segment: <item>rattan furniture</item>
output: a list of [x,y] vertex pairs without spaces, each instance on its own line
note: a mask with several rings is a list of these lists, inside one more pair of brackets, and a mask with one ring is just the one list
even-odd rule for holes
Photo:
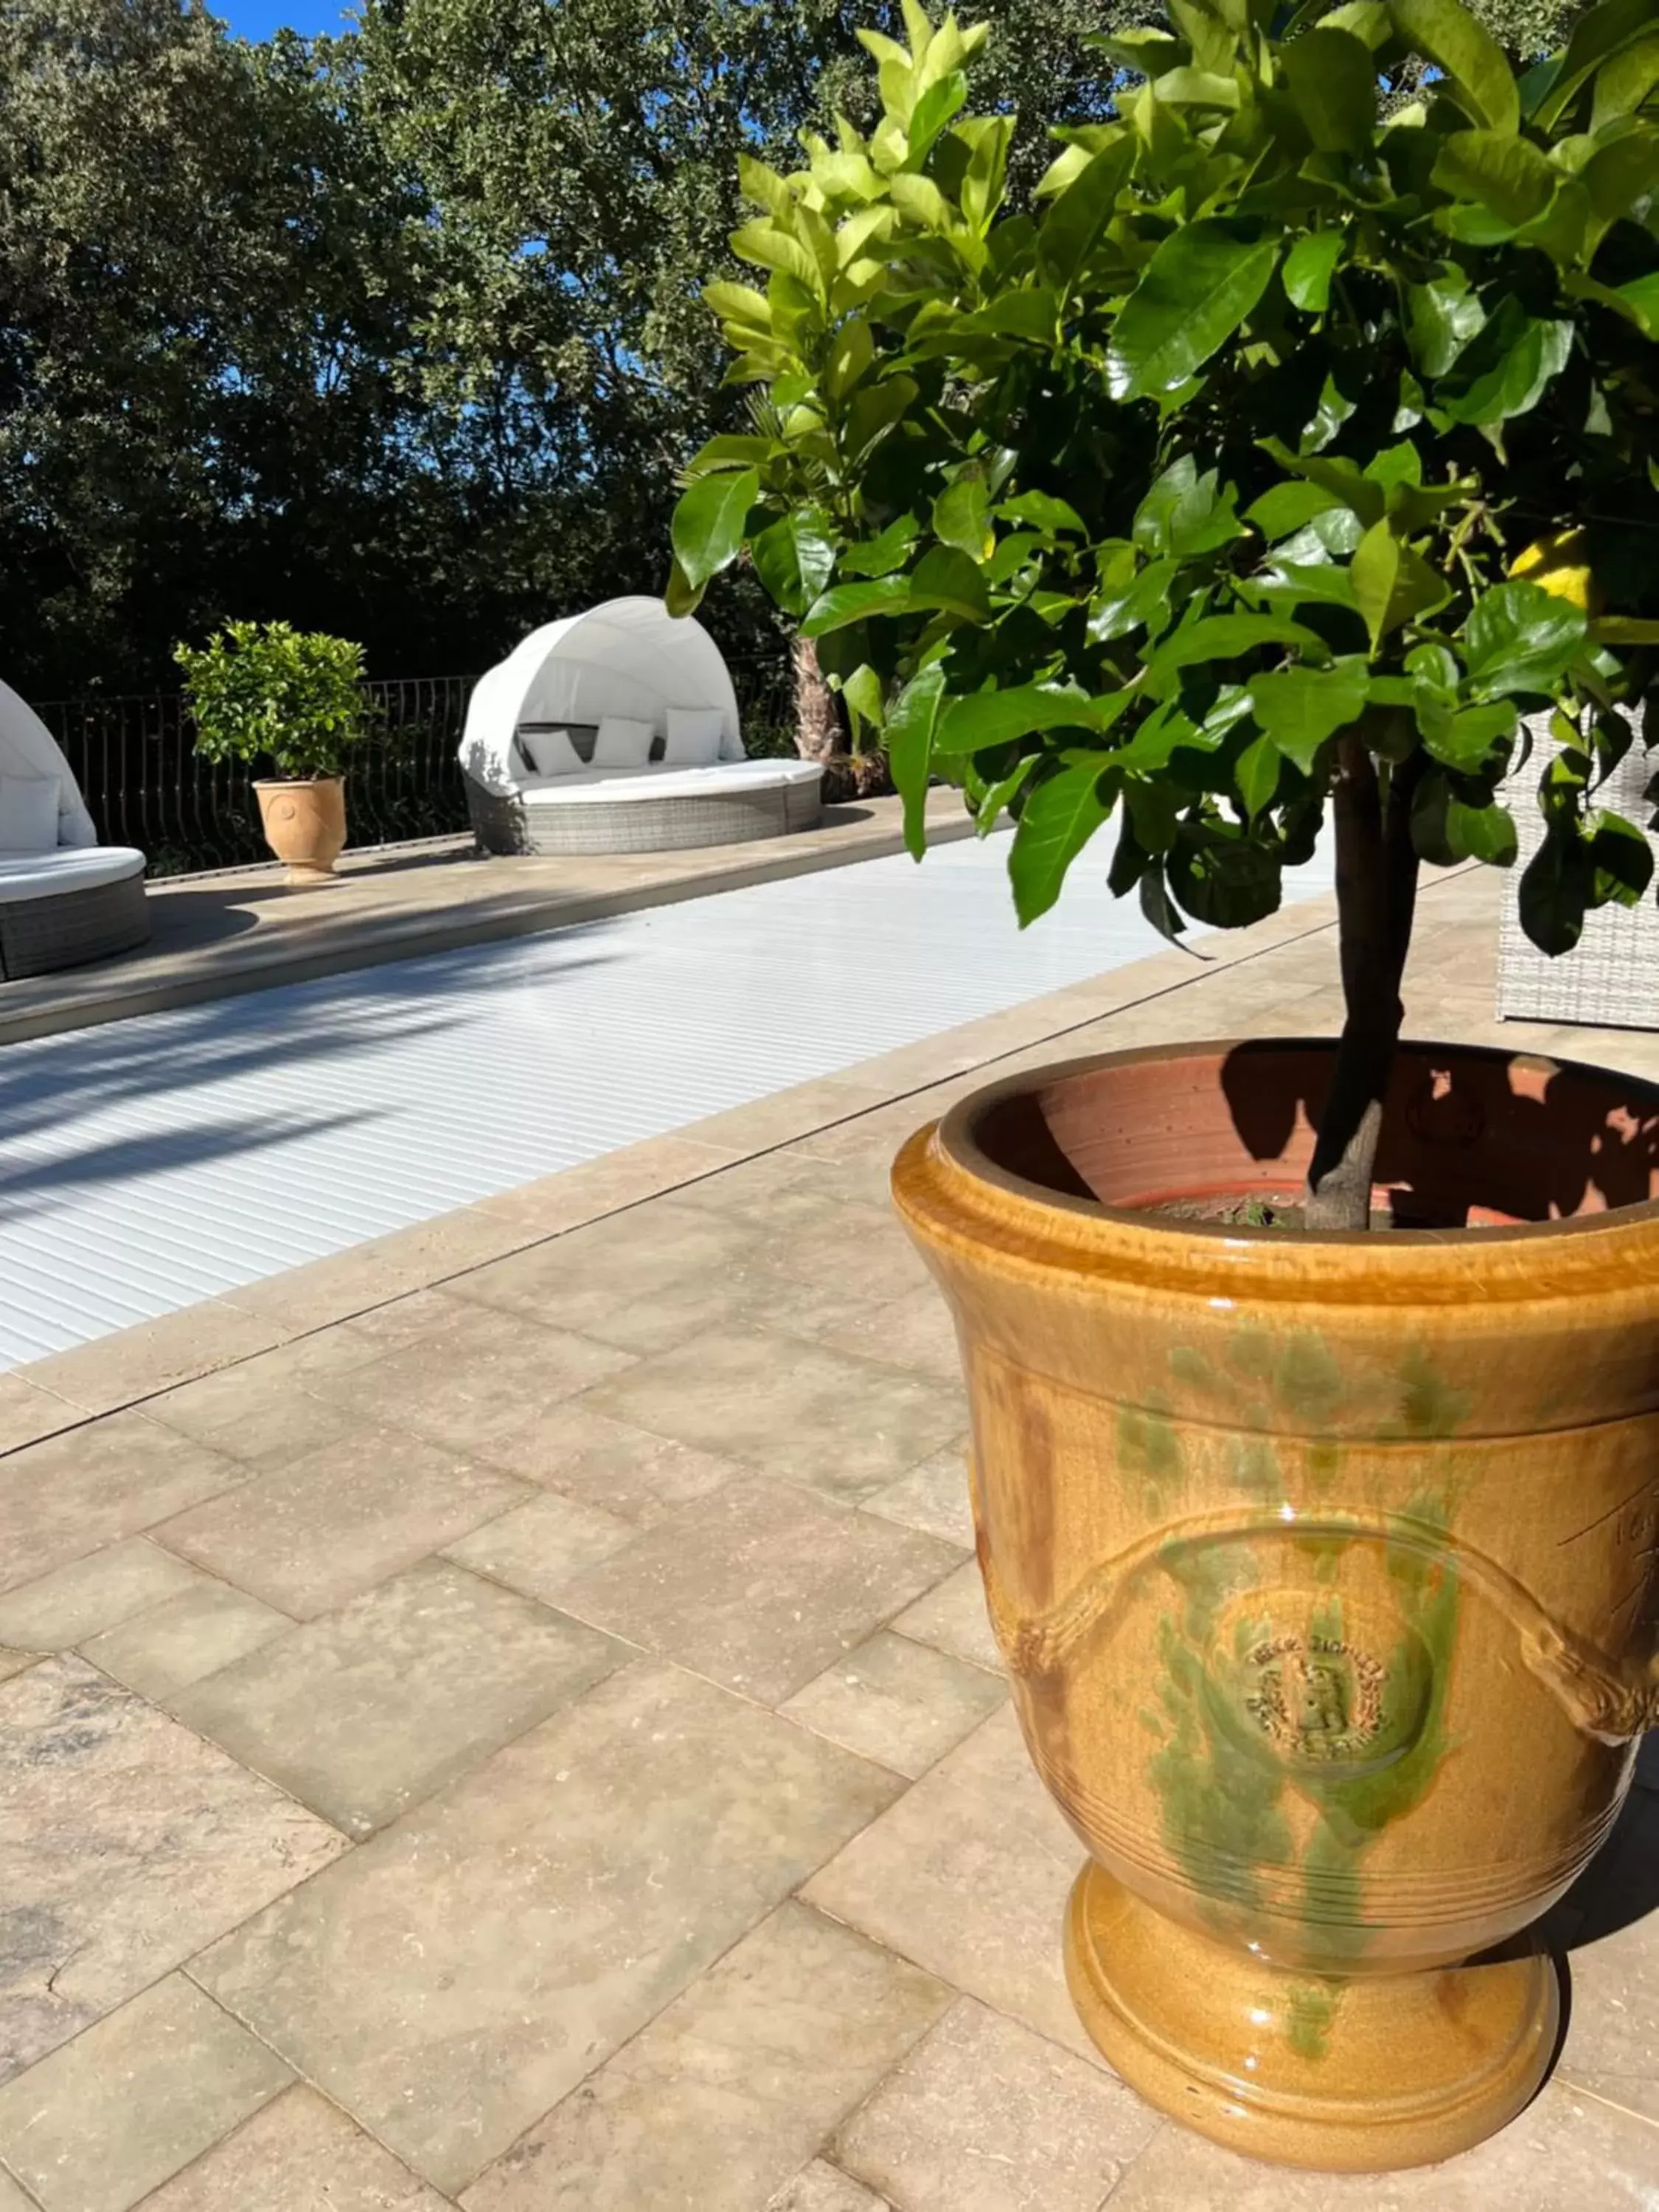
[[[1572,951],[1553,959],[1537,950],[1522,931],[1513,883],[1501,908],[1497,1008],[1498,1018],[1553,1024],[1659,1029],[1659,908],[1650,890],[1633,909],[1613,903],[1586,915],[1581,941]],[[1563,750],[1548,734],[1547,717],[1530,723],[1534,750],[1507,798],[1519,832],[1518,877],[1542,843],[1545,825],[1534,796],[1542,767]],[[1594,799],[1645,830],[1654,808],[1643,796],[1656,765],[1638,739]],[[1659,859],[1659,839],[1648,839]]]
[[92,963],[136,949],[148,941],[151,932],[145,897],[143,855],[130,848],[67,848],[51,854],[0,860],[0,979],[14,981]]

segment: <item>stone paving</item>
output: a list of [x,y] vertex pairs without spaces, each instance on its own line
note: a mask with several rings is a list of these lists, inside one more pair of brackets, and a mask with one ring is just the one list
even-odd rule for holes
[[[1032,1777],[1012,1723],[969,1557],[961,1396],[945,1314],[885,1208],[885,1165],[896,1140],[995,1066],[1178,1036],[1328,1028],[1334,1011],[1330,912],[1323,906],[1129,970],[4,1379],[0,1407],[0,2212],[1626,2212],[1659,2203],[1659,1795],[1640,1788],[1608,1853],[1562,1913],[1576,1995],[1557,2075],[1504,2136],[1438,2170],[1347,2182],[1256,2167],[1165,2124],[1098,2061],[1075,2021],[1059,1973],[1059,1916],[1079,1847]],[[1659,1069],[1659,1039],[1492,1024],[1492,887],[1460,876],[1427,892],[1411,988],[1418,1028]]]

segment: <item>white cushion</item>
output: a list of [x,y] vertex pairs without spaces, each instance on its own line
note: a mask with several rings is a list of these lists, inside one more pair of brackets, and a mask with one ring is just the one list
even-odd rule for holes
[[46,854],[58,849],[60,781],[53,776],[14,776],[0,774],[0,854]]
[[584,764],[567,730],[558,729],[520,730],[520,740],[539,776],[554,777],[581,772]]
[[644,767],[648,762],[654,733],[650,723],[614,715],[605,715],[599,723],[593,750],[592,766],[601,768]]
[[746,759],[692,769],[670,769],[655,763],[644,769],[610,770],[589,768],[580,775],[520,785],[517,794],[525,805],[601,804],[621,800],[646,802],[684,797],[717,796],[729,791],[768,789],[815,782],[823,777],[821,763],[766,759]]
[[143,873],[145,856],[135,848],[114,847],[63,848],[49,853],[28,856],[13,855],[0,857],[0,903],[16,902],[58,895],[69,896]]
[[664,764],[670,767],[691,767],[713,764],[719,757],[725,720],[720,708],[668,708],[666,714],[666,734]]

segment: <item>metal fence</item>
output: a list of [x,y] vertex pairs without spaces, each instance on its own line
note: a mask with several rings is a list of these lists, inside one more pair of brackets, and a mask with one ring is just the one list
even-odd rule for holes
[[[152,877],[247,865],[268,859],[251,771],[240,763],[207,763],[195,751],[190,720],[179,694],[46,702],[35,708],[65,755],[104,842],[132,845],[147,853]],[[358,849],[466,830],[469,813],[457,752],[474,677],[375,681],[365,686],[372,709],[371,736],[352,754],[349,792],[350,846]],[[787,663],[770,659],[732,662],[746,745],[754,755],[792,754],[794,750],[793,694]]]

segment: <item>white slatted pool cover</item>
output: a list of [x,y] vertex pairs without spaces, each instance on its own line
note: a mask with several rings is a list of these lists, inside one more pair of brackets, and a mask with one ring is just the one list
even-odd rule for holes
[[[1163,948],[1133,904],[1111,899],[1097,867],[1079,866],[1059,908],[1023,936],[1015,928],[1001,839],[939,848],[923,866],[885,858],[543,935],[416,958],[9,1047],[0,1053],[0,1370],[260,1279],[1101,973]],[[1327,888],[1328,864],[1318,860],[1286,891],[1299,898]]]

